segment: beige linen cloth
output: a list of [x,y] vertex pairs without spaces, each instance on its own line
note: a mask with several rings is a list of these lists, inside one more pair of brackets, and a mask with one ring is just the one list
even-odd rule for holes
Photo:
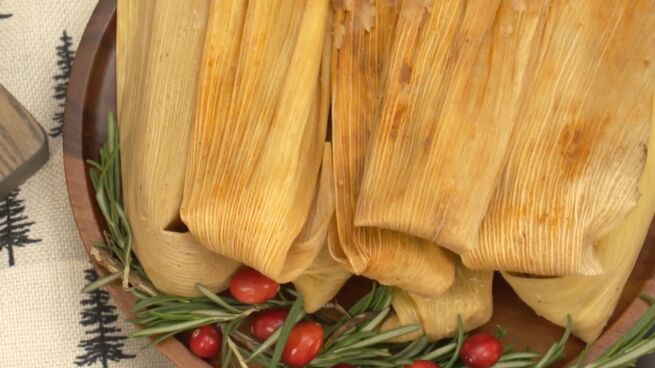
[[0,0],[0,81],[35,117],[49,134],[50,160],[42,170],[6,198],[0,198],[0,368],[80,367],[140,367],[156,368],[173,366],[154,349],[143,350],[144,340],[125,337],[132,329],[104,292],[82,295],[79,291],[94,276],[73,221],[66,190],[63,168],[61,125],[67,78],[75,51],[97,0]]

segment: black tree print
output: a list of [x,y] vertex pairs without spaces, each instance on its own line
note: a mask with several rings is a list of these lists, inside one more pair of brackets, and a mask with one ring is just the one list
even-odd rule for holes
[[35,239],[30,237],[29,233],[34,222],[29,221],[26,215],[24,214],[25,208],[23,200],[19,199],[20,189],[16,189],[0,201],[0,252],[7,252],[8,266],[10,267],[15,265],[15,248],[27,246],[29,244],[40,242],[40,239]]
[[60,44],[56,47],[56,51],[58,72],[53,78],[55,82],[53,97],[57,105],[57,110],[52,119],[53,126],[48,134],[52,137],[57,137],[61,135],[62,131],[64,116],[64,109],[69,79],[72,67],[75,52],[72,48],[72,38],[68,35],[66,30],[64,30],[60,38]]
[[[0,20],[9,18],[13,16],[13,14],[7,13],[2,13],[0,10]],[[1,6],[1,1],[0,4]]]
[[[82,310],[80,324],[86,328],[85,334],[87,338],[80,341],[78,347],[83,349],[83,353],[77,356],[75,362],[76,366],[89,366],[97,364],[104,368],[108,367],[110,362],[117,362],[121,360],[134,358],[135,356],[123,352],[124,347],[124,343],[127,337],[122,334],[120,328],[115,325],[118,317],[115,307],[110,304],[110,296],[105,290],[96,290],[87,294],[81,302]],[[98,277],[94,269],[91,268],[84,271],[86,283],[90,283],[96,281]]]

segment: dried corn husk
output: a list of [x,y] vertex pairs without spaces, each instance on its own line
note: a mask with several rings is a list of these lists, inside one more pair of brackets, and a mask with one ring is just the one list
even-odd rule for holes
[[[199,96],[181,213],[192,234],[209,249],[247,264],[279,282],[291,281],[310,265],[323,244],[331,216],[318,217],[311,214],[317,191],[317,179],[322,158],[329,102],[329,47],[324,47],[329,15],[329,0],[241,1],[212,1],[200,77]],[[322,230],[322,236],[308,233],[305,229]],[[314,249],[313,256],[305,256],[307,247]]]
[[541,49],[537,64],[537,72],[525,102],[525,109],[511,141],[508,163],[481,229],[479,247],[462,258],[468,267],[479,269],[493,269],[549,276],[580,274],[595,275],[604,271],[592,246],[622,221],[638,200],[637,183],[644,167],[646,146],[651,116],[651,96],[655,80],[655,2],[646,0],[609,2],[589,0],[553,1],[543,37],[547,42]]
[[[327,236],[330,224],[334,215],[335,208],[334,181],[332,163],[331,157],[332,153],[330,144],[326,142],[324,150],[320,178],[318,185],[318,192],[311,209],[303,229],[294,242],[287,256],[285,267],[293,276],[284,275],[285,278],[293,277],[300,277],[308,272],[316,272],[311,270],[313,266],[320,267],[325,266],[327,260],[317,260],[316,258],[322,253],[322,249],[327,247]],[[318,304],[318,301],[306,300],[306,305]],[[319,262],[318,266],[315,262]],[[295,276],[302,272],[299,276]]]
[[[298,292],[304,296],[304,308],[307,313],[313,313],[319,310],[335,297],[346,282],[353,274],[340,265],[331,255],[326,243],[312,263],[293,283]],[[336,231],[336,221],[334,217],[330,224],[327,241],[332,242],[339,241]]]
[[382,330],[387,330],[406,325],[419,324],[423,329],[400,337],[397,341],[402,342],[414,340],[424,334],[434,341],[449,336],[453,336],[457,329],[458,316],[462,319],[464,329],[468,331],[477,328],[489,321],[493,312],[492,291],[493,271],[475,271],[465,268],[458,262],[456,269],[455,283],[449,290],[439,297],[428,299],[394,288],[392,302],[394,313],[383,325]]
[[[319,184],[319,192],[314,210],[310,211],[310,216],[321,221],[308,220],[307,224],[313,224],[313,228],[307,225],[292,247],[287,262],[287,268],[296,269],[300,268],[305,259],[311,258],[312,262],[293,282],[298,292],[304,296],[304,308],[309,314],[317,311],[333,298],[352,274],[343,268],[330,256],[327,244],[327,234],[334,221],[334,182],[332,162],[332,153],[330,144],[326,142]],[[326,218],[330,219],[329,223],[322,220]]]
[[222,289],[237,266],[236,262],[210,252],[192,238],[188,232],[182,233],[166,230],[178,223],[187,157],[188,141],[192,128],[197,80],[209,2],[205,0],[180,1],[132,0],[118,0],[117,28],[117,95],[120,132],[124,208],[130,223],[134,239],[134,250],[148,277],[160,291],[177,295],[194,295],[198,293],[194,286],[198,281],[214,291]]
[[545,279],[520,277],[504,273],[505,278],[524,301],[534,309],[536,313],[561,326],[565,326],[567,314],[571,316],[573,323],[573,333],[587,343],[591,343],[597,339],[611,316],[621,295],[624,286],[633,268],[649,230],[655,211],[655,122],[654,114],[651,125],[645,169],[639,181],[638,189],[641,195],[635,207],[621,224],[600,240],[596,246],[596,251],[605,273],[597,276],[571,276]]
[[479,1],[440,1],[404,0],[395,33],[378,125],[374,131],[356,211],[355,224],[359,226],[374,226],[409,233],[434,242],[459,253],[472,249],[477,243],[477,234],[502,169],[507,146],[525,88],[525,79],[535,48],[542,23],[545,0],[517,1],[501,0]]
[[336,215],[339,240],[331,242],[332,253],[347,268],[353,272],[377,280],[382,284],[398,286],[404,289],[424,296],[433,297],[443,293],[454,281],[454,268],[451,258],[443,249],[430,242],[401,233],[369,227],[356,228],[353,223],[356,201],[359,192],[369,134],[375,127],[383,81],[383,64],[389,48],[398,11],[385,0],[355,0],[337,4],[335,15],[334,29],[338,35],[333,52],[333,64],[332,137],[334,148],[334,164],[336,183],[337,210]]

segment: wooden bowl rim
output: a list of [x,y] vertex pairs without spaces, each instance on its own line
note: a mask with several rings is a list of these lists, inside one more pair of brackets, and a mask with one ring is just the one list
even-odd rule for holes
[[[100,225],[104,221],[99,212],[93,197],[88,194],[94,192],[88,176],[88,169],[84,160],[83,148],[85,113],[87,98],[91,87],[88,82],[92,76],[98,54],[108,29],[115,24],[117,11],[116,0],[100,0],[90,19],[79,45],[71,73],[64,114],[64,133],[63,137],[64,155],[64,167],[69,198],[75,221],[87,254],[95,242],[102,241],[103,237]],[[636,297],[615,321],[606,327],[600,338],[589,347],[587,361],[593,360],[629,329],[648,307],[648,303]],[[207,368],[212,367],[208,363],[192,355],[182,343],[175,339],[169,339],[157,345],[157,349],[172,362],[179,367],[188,367]],[[135,298],[116,283],[106,287],[119,308],[128,317],[133,316],[130,310]],[[644,295],[655,296],[655,281],[653,277],[645,281],[640,291]],[[105,275],[106,271],[94,262],[95,270],[101,275]],[[92,51],[91,57],[79,50]]]

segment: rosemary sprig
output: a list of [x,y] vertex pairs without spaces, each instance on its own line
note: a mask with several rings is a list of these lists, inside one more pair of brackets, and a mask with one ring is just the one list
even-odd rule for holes
[[286,307],[290,306],[289,302],[277,299],[256,306],[242,304],[230,299],[214,294],[199,283],[196,287],[205,297],[148,296],[142,298],[132,307],[135,317],[130,321],[146,327],[133,333],[133,337],[142,337],[166,334],[174,335],[199,326],[211,324],[225,323],[244,319],[254,313],[274,307]]
[[[121,279],[125,288],[129,290],[139,299],[132,308],[135,315],[133,322],[144,327],[131,336],[151,337],[153,345],[187,330],[207,324],[216,324],[222,331],[221,367],[246,367],[250,361],[265,367],[286,367],[279,362],[287,337],[294,324],[306,317],[302,309],[302,296],[286,286],[275,299],[258,306],[244,305],[228,297],[215,294],[200,284],[196,286],[202,297],[184,297],[160,295],[148,280],[132,251],[132,237],[128,221],[122,208],[119,137],[115,119],[110,113],[108,121],[107,140],[101,149],[99,161],[89,161],[90,177],[96,191],[96,200],[107,225],[104,244],[97,244],[90,256],[110,273],[86,287],[83,291],[90,291]],[[380,331],[379,327],[391,310],[391,294],[389,288],[373,283],[372,289],[348,310],[336,303],[330,303],[329,308],[340,311],[342,315],[325,328],[325,346],[308,367],[323,368],[344,362],[357,367],[401,367],[418,359],[434,361],[445,368],[464,368],[457,358],[466,337],[461,319],[454,339],[432,343],[425,336],[405,344],[389,343],[395,338],[415,331],[420,327],[413,325],[400,327],[389,331]],[[569,368],[612,368],[631,367],[639,357],[655,351],[655,307],[653,298],[643,297],[651,306],[627,333],[593,362],[585,364],[586,349]],[[569,318],[565,334],[542,356],[532,352],[514,352],[508,347],[494,368],[551,368],[563,358],[563,351],[571,333],[571,322]],[[273,307],[290,308],[287,320],[268,340],[259,343],[239,329],[250,314]]]
[[[122,208],[122,194],[120,156],[120,144],[117,123],[111,111],[108,115],[107,138],[99,153],[99,161],[86,160],[90,167],[89,176],[95,191],[96,202],[105,220],[108,230],[104,234],[106,243],[95,244],[96,248],[108,250],[118,261],[123,267],[121,271],[123,274],[121,278],[124,288],[130,288],[130,271],[135,272],[141,280],[147,280],[145,273],[138,262],[133,262],[134,258],[132,248],[133,239],[129,223]],[[101,285],[109,283],[116,277],[115,272],[98,280]],[[142,281],[141,284],[148,285],[148,281]],[[151,292],[154,288],[147,287]]]
[[564,349],[569,338],[572,326],[572,322],[570,318],[571,317],[567,317],[567,322],[565,332],[559,342],[551,346],[551,347],[541,359],[535,364],[535,368],[546,368],[552,366],[559,361],[564,357]]
[[607,349],[604,353],[599,356],[597,360],[585,366],[585,368],[608,368],[633,367],[638,358],[651,353],[655,352],[655,304],[653,298],[646,296],[641,296],[645,301],[650,303],[650,307],[624,335]]
[[303,313],[302,310],[304,299],[301,295],[300,295],[290,308],[287,318],[283,324],[279,329],[279,335],[271,358],[269,364],[270,367],[277,367],[282,355],[283,350],[291,330],[296,322],[300,319],[299,316]]

